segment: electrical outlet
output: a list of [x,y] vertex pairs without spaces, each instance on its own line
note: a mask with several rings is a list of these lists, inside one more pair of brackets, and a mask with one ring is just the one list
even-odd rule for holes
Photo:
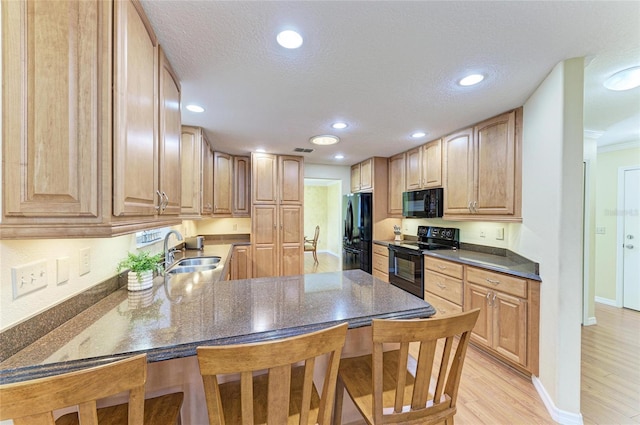
[[67,282],[69,279],[69,257],[61,257],[56,260],[56,283],[61,284]]
[[236,231],[237,229],[237,224],[233,224],[233,230]]
[[80,249],[79,254],[79,275],[81,276],[90,272],[91,270],[91,250],[88,246],[87,248]]
[[12,273],[13,295],[14,299],[47,286],[47,275],[46,260],[42,260],[40,261],[31,263],[16,267],[12,267],[11,271]]
[[606,234],[606,228],[604,227],[596,227],[595,230],[595,234]]
[[496,231],[495,236],[496,240],[504,240],[504,228],[496,228]]
[[481,231],[480,229],[480,238],[485,238],[486,236],[486,232],[483,228]]

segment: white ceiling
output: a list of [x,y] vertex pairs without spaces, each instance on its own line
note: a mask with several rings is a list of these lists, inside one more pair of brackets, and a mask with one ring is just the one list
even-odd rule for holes
[[[215,148],[232,154],[247,153],[263,146],[267,152],[290,154],[295,147],[315,148],[315,152],[304,155],[308,163],[353,164],[374,155],[389,156],[523,104],[558,62],[573,57],[585,57],[585,129],[602,134],[598,143],[617,143],[640,139],[640,87],[626,92],[613,92],[602,88],[602,81],[617,70],[640,65],[640,2],[570,1],[407,1],[245,1],[141,0],[162,45],[182,84],[182,104],[196,103],[207,109],[202,115],[183,110],[183,123],[204,127]],[[283,29],[296,29],[304,38],[304,45],[295,51],[278,46],[274,36]],[[309,144],[310,136],[328,133],[338,135],[342,142],[328,148]],[[456,81],[469,72],[485,73],[486,78],[479,86],[463,88]],[[346,130],[332,130],[329,124],[340,119],[351,124]],[[428,136],[416,141],[409,134],[422,129]],[[332,158],[335,152],[346,155],[342,162]]]

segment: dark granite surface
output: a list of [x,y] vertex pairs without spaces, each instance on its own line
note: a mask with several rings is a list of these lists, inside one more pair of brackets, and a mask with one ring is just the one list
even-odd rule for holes
[[[108,362],[120,357],[137,353],[146,353],[150,362],[195,355],[196,346],[254,342],[294,335],[319,329],[346,321],[353,328],[370,325],[372,318],[405,318],[428,317],[436,312],[430,304],[402,290],[383,282],[360,270],[273,278],[222,281],[218,270],[178,275],[169,279],[161,276],[155,279],[153,288],[142,292],[130,292],[121,288],[0,364],[0,383],[8,383],[65,372]],[[207,245],[202,253],[210,256],[215,249]]]
[[[506,249],[501,248],[487,247],[479,245],[461,243],[461,249],[453,250],[439,250],[425,251],[424,255],[440,258],[490,270],[509,274],[537,281],[542,281],[539,272],[539,264]],[[402,242],[388,241],[374,241],[381,245],[388,245],[399,244]]]

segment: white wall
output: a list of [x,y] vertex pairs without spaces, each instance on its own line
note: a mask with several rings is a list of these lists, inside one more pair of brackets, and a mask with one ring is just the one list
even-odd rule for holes
[[523,158],[523,224],[512,226],[510,249],[539,262],[542,280],[540,314],[540,364],[539,389],[554,418],[563,423],[581,423],[580,404],[581,323],[582,298],[582,169],[583,147],[583,58],[566,60],[556,66],[524,105]]
[[333,165],[313,164],[305,163],[304,168],[304,177],[309,178],[326,179],[341,180],[342,184],[342,194],[346,194],[350,193],[350,166],[346,165],[345,166]]
[[584,277],[583,288],[584,292],[583,297],[583,325],[590,325],[596,323],[595,314],[595,283],[596,253],[595,245],[596,201],[597,149],[597,138],[585,137],[583,150],[584,170],[585,199],[584,212]]

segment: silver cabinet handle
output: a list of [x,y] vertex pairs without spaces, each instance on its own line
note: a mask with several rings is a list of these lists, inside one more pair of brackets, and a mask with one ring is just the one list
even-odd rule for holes
[[635,246],[631,244],[627,244],[625,247],[629,249],[633,249],[634,247]]
[[486,277],[486,281],[495,285],[501,284],[499,280],[494,280],[487,278]]
[[473,212],[472,207],[472,202],[469,202],[468,204],[468,208],[470,212]]
[[446,266],[440,265],[438,263],[437,267],[441,270],[443,270],[447,268]]
[[495,306],[495,301],[497,294],[494,293],[493,297],[492,298],[492,306]]
[[492,293],[488,292],[486,296],[487,302],[488,305],[491,306],[490,295]]
[[162,210],[164,211],[168,205],[169,201],[169,198],[163,190],[162,194],[162,198],[164,199],[162,206]]
[[162,195],[158,189],[156,192],[157,196],[158,194],[159,199],[159,203],[158,205],[154,207],[157,211],[161,211],[162,207],[163,199]]
[[441,284],[443,283],[436,282],[436,284],[439,288],[444,290],[445,288],[446,290],[446,285]]

